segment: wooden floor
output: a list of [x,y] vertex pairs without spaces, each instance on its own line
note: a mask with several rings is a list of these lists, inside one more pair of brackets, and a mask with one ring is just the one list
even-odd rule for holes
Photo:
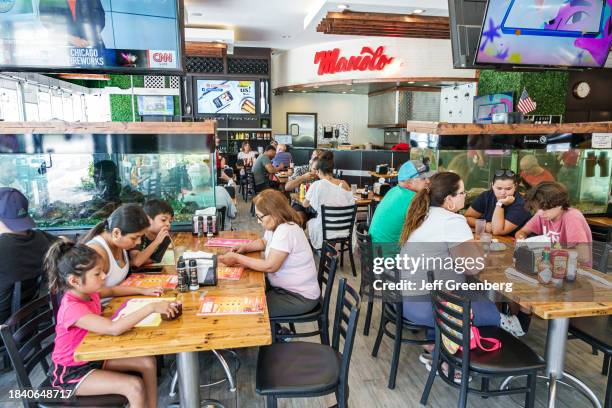
[[[367,337],[363,335],[363,324],[365,313],[364,303],[350,369],[350,393],[349,404],[353,407],[420,407],[419,401],[427,375],[425,367],[418,361],[419,346],[403,345],[400,360],[396,388],[392,390],[387,389],[392,343],[387,337],[383,340],[378,358],[373,358],[371,354],[379,318],[379,305],[375,305],[370,333]],[[257,349],[242,349],[237,351],[241,365],[237,373],[238,389],[236,393],[230,393],[226,384],[202,390],[202,397],[220,400],[227,407],[265,407],[264,399],[256,395],[254,387],[256,372]],[[600,374],[603,357],[592,355],[590,347],[578,340],[568,341],[566,370],[578,377],[592,389],[601,400],[604,396],[607,377]],[[445,408],[456,406],[458,391],[446,385],[440,380],[435,380],[428,407]],[[470,396],[468,406],[475,407],[511,408],[523,406],[523,397],[517,396],[485,399]],[[528,335],[522,338],[543,356],[546,336],[546,322],[534,319]],[[557,407],[568,408],[590,407],[588,400],[575,390],[560,386]],[[168,393],[174,361],[173,356],[166,356],[162,379],[159,388],[160,407],[166,407],[179,397],[169,398]],[[207,353],[201,353],[201,380],[206,383],[223,377],[219,364]],[[335,404],[334,396],[324,398],[307,399],[279,400],[279,407],[328,407]],[[233,224],[235,229],[262,229],[248,212],[250,204],[239,200],[239,217]],[[7,401],[8,390],[16,387],[14,373],[8,372],[0,374],[0,407],[21,406]],[[359,283],[351,274],[348,259],[338,276],[347,278],[356,289]],[[545,407],[546,383],[542,380],[538,385],[538,407]]]

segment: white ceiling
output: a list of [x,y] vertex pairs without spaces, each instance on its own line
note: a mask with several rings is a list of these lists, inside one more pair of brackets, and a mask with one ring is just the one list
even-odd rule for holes
[[344,2],[340,1],[315,0],[185,0],[185,19],[188,27],[196,27],[234,30],[235,46],[262,47],[283,50],[295,48],[305,45],[344,39],[355,38],[351,36],[328,35],[316,32],[316,27],[328,11],[340,11],[337,4],[346,4],[354,11],[409,13],[416,9],[425,9],[425,15],[448,16],[447,0],[357,0]]

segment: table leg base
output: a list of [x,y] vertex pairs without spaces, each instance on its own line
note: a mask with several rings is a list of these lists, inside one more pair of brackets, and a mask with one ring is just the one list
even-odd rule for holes
[[[546,376],[538,376],[538,378],[546,380],[549,382],[548,408],[555,408],[555,399],[558,384],[561,384],[571,388],[577,389],[584,396],[589,399],[594,408],[603,408],[595,393],[585,384],[574,376],[564,372],[562,379],[553,378],[555,377],[550,378]],[[524,377],[526,376],[508,376],[502,383],[499,388],[501,390],[505,389],[515,378]],[[570,381],[563,381],[568,380]]]

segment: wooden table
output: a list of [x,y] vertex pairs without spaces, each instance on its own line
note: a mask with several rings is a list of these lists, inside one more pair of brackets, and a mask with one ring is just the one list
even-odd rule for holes
[[[198,351],[257,346],[271,344],[271,333],[267,307],[263,315],[240,315],[209,317],[196,316],[201,294],[206,293],[210,295],[252,295],[263,296],[265,292],[264,273],[246,270],[239,281],[220,281],[216,287],[203,287],[196,291],[178,294],[183,303],[183,315],[174,321],[164,321],[156,328],[135,328],[119,336],[114,337],[89,333],[76,351],[74,357],[76,361],[91,361],[117,358],[171,354],[176,353],[179,376],[179,384],[181,407],[195,408],[200,406],[199,383]],[[179,233],[172,237],[175,249],[198,250],[219,253],[227,252],[227,248],[213,248],[205,247],[206,238],[199,239],[188,233]],[[260,236],[254,232],[222,231],[218,236],[226,238],[244,238],[255,239]],[[127,298],[115,298],[103,311],[104,316],[110,317]],[[173,266],[167,266],[164,272],[175,273],[177,269]],[[248,256],[261,257],[261,253],[253,253]],[[166,294],[176,295],[176,290]]]
[[600,216],[587,216],[586,219],[588,224],[597,226],[599,227],[608,228],[612,227],[612,217]]
[[[578,275],[576,281],[572,283],[566,283],[563,289],[559,290],[539,284],[534,284],[505,273],[506,268],[512,264],[513,245],[508,245],[507,250],[500,252],[490,252],[489,258],[494,266],[487,267],[484,271],[475,277],[482,282],[500,283],[513,282],[512,292],[498,292],[504,297],[531,311],[534,315],[548,321],[548,330],[545,356],[549,386],[548,407],[553,408],[555,404],[557,380],[566,377],[571,380],[589,396],[594,405],[597,398],[588,387],[574,377],[564,372],[565,348],[570,318],[612,315],[612,277],[589,268],[590,273],[602,277],[610,283],[610,287],[582,275]],[[499,241],[507,244],[511,242],[507,237],[498,237]]]

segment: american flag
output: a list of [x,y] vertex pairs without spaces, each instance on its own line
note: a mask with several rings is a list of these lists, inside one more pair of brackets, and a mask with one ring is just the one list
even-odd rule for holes
[[524,114],[528,113],[535,110],[537,106],[536,102],[532,100],[528,93],[527,93],[526,89],[524,89],[520,97],[517,105],[517,109]]

